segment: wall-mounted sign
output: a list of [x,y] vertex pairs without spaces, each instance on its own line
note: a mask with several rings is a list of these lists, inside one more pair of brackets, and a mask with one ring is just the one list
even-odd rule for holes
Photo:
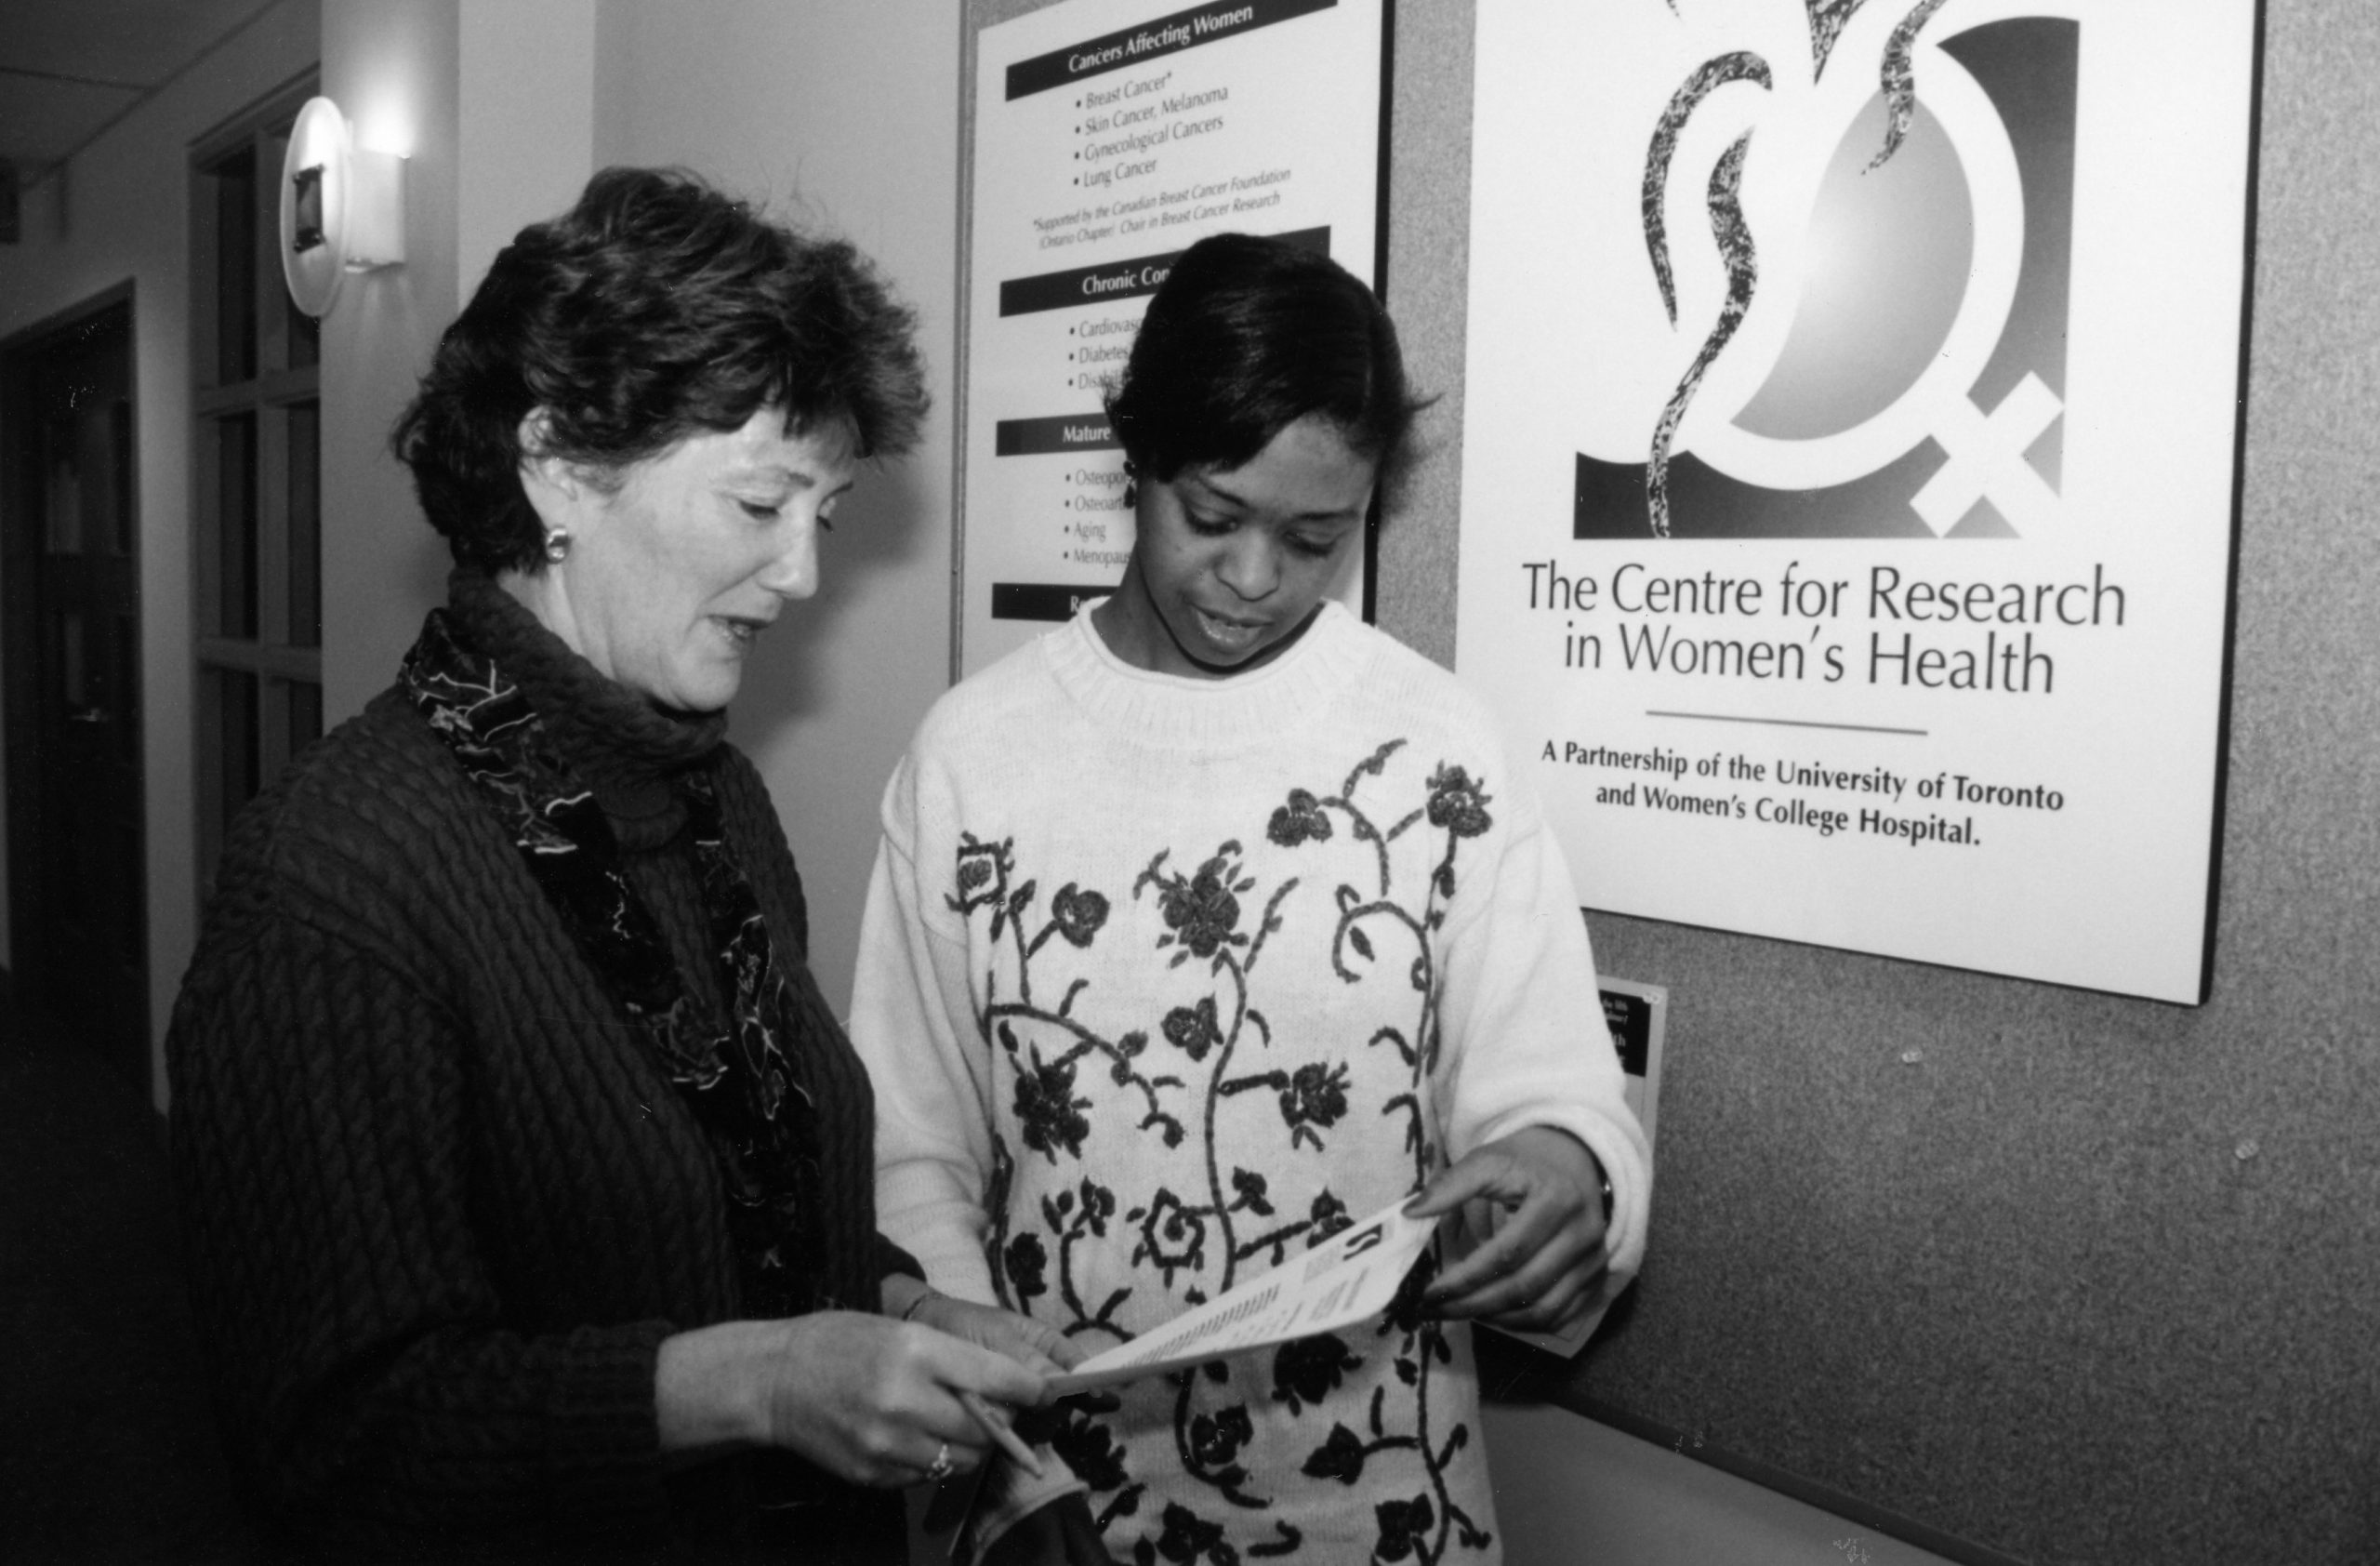
[[[1132,540],[1120,455],[1102,412],[1104,391],[1125,363],[1144,306],[1176,254],[1205,234],[1235,231],[1294,237],[1373,283],[1381,216],[1383,0],[1240,0],[1160,13],[1144,0],[1068,0],[981,32],[977,43],[962,418],[959,661],[962,673],[983,667],[1116,585]],[[1361,582],[1346,581],[1342,595],[1360,604]]]
[[1620,912],[2173,1001],[2204,998],[2234,510],[2254,0],[1684,0],[1673,5],[1502,0],[1478,9],[1458,664],[1527,742],[1588,902]]

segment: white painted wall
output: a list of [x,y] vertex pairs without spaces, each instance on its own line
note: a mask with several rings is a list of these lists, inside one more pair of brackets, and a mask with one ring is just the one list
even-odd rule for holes
[[459,18],[458,165],[464,175],[457,192],[456,284],[458,300],[469,299],[497,252],[526,224],[571,206],[592,171],[597,0],[508,0],[503,4],[465,5]]
[[[194,139],[313,66],[320,51],[315,0],[287,0],[268,8],[25,196],[20,243],[0,248],[0,338],[64,312],[128,279],[133,283],[136,476],[139,528],[146,831],[153,1102],[165,1108],[162,1035],[195,940],[193,666],[191,655],[192,368],[190,333],[189,147]],[[0,954],[8,950],[6,897],[0,895]]]
[[321,368],[324,723],[328,727],[350,716],[390,681],[428,607],[443,600],[448,559],[443,543],[421,517],[405,471],[388,453],[388,436],[443,328],[458,310],[456,216],[462,179],[458,158],[460,21],[458,0],[321,0],[324,91],[346,111],[360,146],[405,155],[406,261],[402,267],[350,276],[323,324]]
[[871,255],[919,314],[935,405],[917,454],[862,480],[824,548],[822,593],[787,615],[757,652],[733,711],[732,736],[760,765],[784,819],[810,894],[813,967],[832,1005],[847,1010],[860,911],[877,839],[879,791],[919,717],[947,683],[958,180],[959,16],[948,0],[705,0],[656,7],[630,0],[600,0],[596,163],[681,164],[812,229],[840,232]]

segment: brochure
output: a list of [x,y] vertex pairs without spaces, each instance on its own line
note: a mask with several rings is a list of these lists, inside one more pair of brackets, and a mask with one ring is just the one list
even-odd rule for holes
[[1414,1219],[1402,1211],[1409,1198],[1402,1198],[1307,1253],[1178,1317],[1159,1328],[1086,1360],[1050,1383],[1062,1395],[1135,1380],[1215,1359],[1263,1348],[1373,1319],[1387,1307],[1436,1228],[1437,1219]]

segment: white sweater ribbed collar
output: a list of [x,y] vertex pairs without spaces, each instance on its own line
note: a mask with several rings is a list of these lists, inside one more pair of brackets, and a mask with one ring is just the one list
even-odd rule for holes
[[1038,642],[1051,677],[1092,723],[1109,737],[1154,750],[1217,754],[1267,746],[1319,722],[1355,688],[1373,660],[1375,650],[1364,624],[1337,602],[1326,600],[1313,626],[1286,652],[1256,670],[1218,680],[1148,671],[1125,663],[1104,644],[1091,617],[1099,601],[1084,605],[1065,627]]

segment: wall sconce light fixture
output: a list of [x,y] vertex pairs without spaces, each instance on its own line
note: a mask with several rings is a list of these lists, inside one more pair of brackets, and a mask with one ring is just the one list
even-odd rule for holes
[[284,158],[280,198],[281,255],[285,283],[298,308],[317,318],[328,313],[346,273],[403,264],[403,159],[396,154],[355,149],[346,118],[329,99],[316,96],[302,107],[292,128]]

